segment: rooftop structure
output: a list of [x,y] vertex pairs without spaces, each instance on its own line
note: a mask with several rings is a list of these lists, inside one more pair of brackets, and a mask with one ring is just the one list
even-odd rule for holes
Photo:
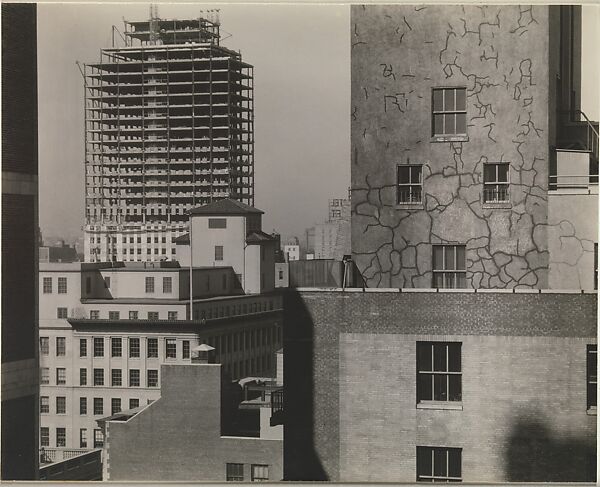
[[85,81],[86,175],[86,261],[171,260],[176,252],[172,241],[187,230],[187,210],[223,198],[231,198],[250,205],[254,204],[253,67],[243,61],[239,53],[220,46],[219,23],[208,19],[166,20],[154,17],[144,22],[125,21],[124,46],[101,49],[99,62],[86,64],[83,69]]

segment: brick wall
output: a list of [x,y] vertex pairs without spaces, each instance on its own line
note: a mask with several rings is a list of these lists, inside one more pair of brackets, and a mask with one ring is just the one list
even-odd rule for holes
[[[596,342],[596,295],[586,294],[438,293],[358,292],[290,292],[286,294],[284,327],[286,391],[285,479],[359,481],[416,481],[416,446],[462,447],[463,481],[544,481],[591,480],[594,468],[596,418],[586,412],[586,345]],[[428,410],[416,408],[416,340],[462,341],[463,410]]]

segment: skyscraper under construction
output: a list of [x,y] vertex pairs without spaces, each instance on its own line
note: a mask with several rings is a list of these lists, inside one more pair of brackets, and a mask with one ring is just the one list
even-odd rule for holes
[[232,198],[250,205],[254,204],[253,107],[253,66],[242,61],[241,54],[220,45],[220,23],[214,12],[210,17],[184,20],[164,20],[153,11],[148,21],[125,21],[123,34],[113,27],[113,37],[122,38],[122,46],[102,49],[99,62],[84,65],[85,95],[85,152],[86,216],[85,261],[150,261],[171,260],[175,252],[174,240],[187,231],[187,210],[221,198]]

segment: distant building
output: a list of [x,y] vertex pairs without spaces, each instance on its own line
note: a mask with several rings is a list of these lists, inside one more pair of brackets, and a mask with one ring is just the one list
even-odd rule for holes
[[299,241],[297,237],[290,237],[284,247],[284,253],[286,262],[292,261],[300,259],[300,246]]
[[234,481],[278,481],[283,479],[283,429],[276,416],[281,406],[281,382],[271,379],[249,379],[241,382],[243,389],[229,381],[222,365],[213,363],[198,363],[192,358],[192,363],[185,365],[161,365],[162,381],[160,399],[140,409],[119,414],[102,421],[106,432],[107,442],[104,452],[104,480],[117,481],[209,481],[213,482]]
[[80,261],[75,247],[71,247],[62,240],[59,246],[41,246],[39,249],[39,259],[40,263],[55,262],[63,262],[67,263]]

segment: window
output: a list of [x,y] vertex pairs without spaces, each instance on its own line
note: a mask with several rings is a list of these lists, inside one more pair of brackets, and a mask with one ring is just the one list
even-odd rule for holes
[[104,369],[100,368],[95,368],[93,369],[94,381],[94,386],[104,386]]
[[183,340],[182,343],[182,358],[185,359],[189,359],[190,357],[190,341],[188,340]]
[[80,339],[80,357],[86,357],[87,355],[87,339]]
[[211,228],[226,228],[226,224],[227,222],[226,218],[209,218],[208,223],[208,227]]
[[158,387],[158,370],[153,369],[149,369],[148,371],[147,369],[147,387]]
[[150,358],[158,358],[158,339],[156,338],[148,338],[147,341],[147,357]]
[[399,165],[397,175],[397,204],[412,203],[422,203],[422,165]]
[[56,384],[59,385],[65,385],[66,383],[66,369],[64,368],[57,368],[56,371]]
[[138,311],[129,311],[129,319],[132,320],[137,320],[138,318]]
[[458,448],[426,447],[417,446],[417,481],[434,482],[458,482],[462,481],[461,468],[461,456],[462,450]]
[[154,321],[159,319],[159,312],[153,312],[149,311],[148,314],[148,320],[154,320]]
[[171,293],[172,291],[172,277],[163,277],[163,293]]
[[120,369],[112,369],[111,372],[111,385],[114,387],[118,387],[122,386],[122,370]]
[[68,317],[68,309],[64,307],[58,307],[57,310],[57,318],[60,319],[67,319]]
[[178,312],[176,311],[169,311],[168,314],[168,319],[171,320],[177,320],[178,318]]
[[63,427],[58,427],[60,428],[56,428],[56,447],[66,447],[66,429]]
[[40,353],[43,355],[49,355],[49,337],[40,337]]
[[86,386],[87,384],[87,369],[85,368],[80,368],[80,378],[79,382],[80,386]]
[[269,481],[269,476],[268,465],[252,465],[251,478],[252,481]]
[[107,277],[104,277],[104,284],[105,288],[109,289],[111,285],[111,279],[108,275]]
[[216,246],[214,247],[215,253],[215,261],[222,261],[223,259],[223,246]]
[[154,277],[146,277],[145,280],[145,292],[148,293],[154,293]]
[[129,409],[134,409],[138,407],[139,407],[139,399],[134,398],[130,398],[132,399],[129,399]]
[[102,338],[94,338],[94,357],[103,357],[104,355],[104,339]]
[[40,413],[44,414],[45,413],[49,413],[50,411],[49,401],[49,397],[47,396],[40,396]]
[[98,319],[100,318],[100,314],[99,310],[90,310],[90,319]]
[[93,401],[94,415],[103,415],[103,398],[94,398]]
[[129,338],[129,357],[132,358],[139,358],[140,356],[140,339],[138,338]]
[[49,428],[47,427],[41,427],[40,430],[40,446],[45,447],[50,447]]
[[596,409],[597,405],[597,345],[588,345],[587,348],[587,410]]
[[417,402],[432,401],[462,401],[461,351],[461,342],[417,342]]
[[80,448],[87,448],[87,429],[83,428],[81,429],[80,430]]
[[594,243],[594,290],[598,290],[598,243]]
[[494,203],[509,202],[509,163],[485,163],[483,167],[484,169],[484,203]]
[[66,414],[66,397],[62,396],[58,396],[57,398],[56,396],[56,414]]
[[119,320],[120,318],[120,312],[118,311],[109,311],[109,319],[112,320]]
[[50,369],[46,367],[42,367],[40,371],[40,383],[43,384],[49,384],[50,370]]
[[50,277],[44,277],[43,280],[43,293],[45,294],[52,293],[52,278]]
[[433,136],[456,135],[466,135],[466,88],[440,88],[438,89],[433,89],[433,115],[432,119],[433,131]]
[[56,337],[56,356],[65,356],[66,354],[66,338],[64,337]]
[[65,277],[58,277],[58,293],[61,294],[66,294],[67,292],[67,278]]
[[104,437],[101,429],[94,429],[94,448],[102,448],[104,444]]
[[80,397],[80,408],[79,406],[80,411],[80,415],[86,415],[87,413],[87,398],[85,397]]
[[243,464],[235,463],[226,463],[226,480],[234,482],[240,482],[244,480]]
[[121,357],[122,355],[122,339],[118,337],[112,337],[111,340],[111,356],[114,357]]
[[278,277],[279,275],[278,279],[282,280],[284,276],[284,274],[283,270],[279,270],[278,273]]
[[433,288],[466,288],[466,282],[465,245],[433,245]]
[[112,398],[111,401],[111,415],[113,415],[121,411],[122,410],[121,405],[121,399],[119,398]]
[[130,369],[129,372],[129,386],[132,387],[139,387],[140,385],[140,373],[139,369]]
[[166,339],[165,357],[168,359],[175,359],[177,356],[177,350],[176,339]]

